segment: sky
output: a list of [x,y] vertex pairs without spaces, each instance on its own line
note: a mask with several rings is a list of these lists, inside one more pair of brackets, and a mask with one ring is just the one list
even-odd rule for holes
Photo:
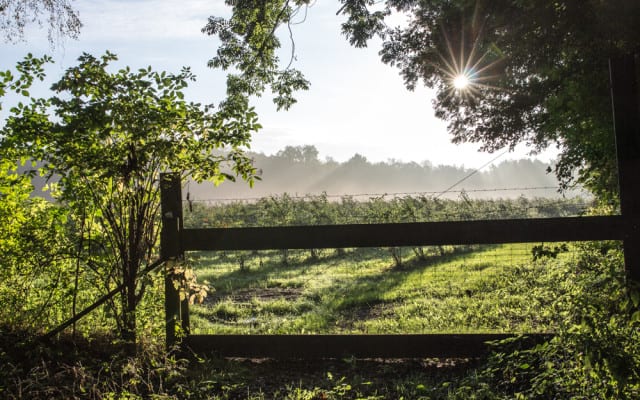
[[[311,83],[310,91],[297,93],[298,102],[288,111],[277,111],[269,96],[253,100],[263,128],[252,140],[251,151],[273,154],[287,146],[314,145],[319,150],[321,160],[330,157],[337,161],[346,161],[357,153],[374,162],[394,160],[406,162],[429,162],[434,165],[453,165],[476,168],[495,158],[496,154],[480,153],[477,144],[453,145],[446,130],[446,122],[435,118],[432,104],[433,92],[423,87],[408,92],[397,69],[382,63],[378,55],[380,42],[373,42],[367,49],[352,48],[339,30],[344,17],[335,15],[340,6],[337,0],[322,0],[310,7],[304,22],[293,27],[296,55],[294,66],[302,71]],[[222,0],[76,0],[71,3],[79,12],[83,26],[78,40],[67,39],[52,49],[46,38],[46,30],[29,27],[25,42],[14,44],[0,42],[0,70],[10,69],[27,53],[51,55],[56,62],[46,70],[51,79],[59,78],[64,70],[74,65],[82,51],[98,56],[108,50],[119,55],[118,67],[128,65],[134,68],[151,66],[156,70],[177,72],[184,66],[189,66],[199,79],[186,91],[186,98],[196,102],[216,104],[224,98],[226,73],[206,67],[207,62],[214,54],[219,43],[215,37],[207,36],[200,31],[209,16],[228,16],[230,12]],[[494,162],[527,157],[529,150],[523,146],[500,157]],[[284,48],[280,57],[288,62],[290,51],[290,40],[280,31]],[[535,157],[545,162],[552,160],[557,153],[553,149]],[[41,95],[47,95],[43,84]]]

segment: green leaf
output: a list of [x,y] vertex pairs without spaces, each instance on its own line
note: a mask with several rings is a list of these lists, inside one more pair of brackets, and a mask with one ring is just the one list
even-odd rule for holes
[[630,293],[630,297],[633,303],[634,307],[636,307],[637,308],[640,304],[640,292],[636,290],[632,290]]

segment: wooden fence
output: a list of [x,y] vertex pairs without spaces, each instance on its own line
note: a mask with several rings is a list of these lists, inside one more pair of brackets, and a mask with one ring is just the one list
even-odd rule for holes
[[[626,270],[630,279],[640,281],[640,158],[640,127],[638,113],[638,95],[634,56],[626,56],[610,60],[612,100],[620,181],[621,215],[613,216],[445,222],[376,224],[363,224],[253,228],[184,229],[182,225],[182,204],[180,174],[164,174],[161,180],[162,210],[161,259],[170,261],[182,259],[185,251],[208,250],[243,250],[412,246],[516,243],[603,240],[623,240]],[[166,335],[169,346],[177,342],[176,332],[183,331],[182,344],[197,352],[206,352],[235,357],[312,358],[332,358],[350,355],[363,358],[384,357],[475,357],[486,351],[486,341],[505,339],[511,335],[501,334],[422,334],[400,335],[191,335],[189,328],[189,309],[187,301],[181,301],[173,282],[167,276],[165,287]],[[539,340],[541,335],[529,335],[532,341]]]

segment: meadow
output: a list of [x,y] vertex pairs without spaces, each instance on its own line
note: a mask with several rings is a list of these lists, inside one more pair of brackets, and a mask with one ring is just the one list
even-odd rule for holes
[[[190,252],[187,257],[200,283],[209,286],[208,295],[202,302],[191,307],[191,333],[247,334],[444,333],[536,333],[553,331],[553,315],[547,306],[557,294],[550,283],[558,278],[554,272],[554,264],[573,256],[568,245],[546,246],[540,243],[524,244],[374,248],[324,249],[217,252]],[[326,195],[297,197],[286,195],[265,198],[253,203],[222,203],[215,205],[190,204],[184,220],[187,226],[210,226],[210,221],[216,221],[216,226],[295,225],[315,223],[396,222],[496,218],[551,217],[577,215],[587,206],[583,199],[472,199],[463,192],[457,200],[428,197],[374,197],[360,202],[348,197],[332,202]],[[554,257],[539,257],[543,253]]]
[[[553,315],[548,306],[556,295],[552,283],[556,278],[553,267],[559,260],[546,258],[534,262],[532,249],[540,244],[510,244],[506,245],[432,248],[421,249],[424,255],[419,258],[412,248],[395,249],[403,258],[401,266],[396,266],[389,250],[380,248],[320,250],[312,258],[308,251],[290,250],[285,265],[280,251],[209,253],[193,253],[189,255],[199,280],[210,284],[210,293],[203,303],[191,306],[192,333],[258,334],[383,333],[527,333],[553,331]],[[571,257],[571,251],[561,254],[560,259]]]

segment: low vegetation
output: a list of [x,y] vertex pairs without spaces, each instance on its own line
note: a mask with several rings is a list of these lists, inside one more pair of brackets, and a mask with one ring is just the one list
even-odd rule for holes
[[[77,66],[67,69],[44,98],[32,84],[45,79],[45,66],[53,58],[28,55],[11,70],[0,71],[0,110],[8,112],[0,131],[0,399],[640,399],[640,291],[625,275],[622,248],[619,242],[535,244],[530,247],[492,246],[290,250],[189,255],[199,280],[193,319],[195,331],[227,333],[515,332],[524,334],[495,344],[487,357],[470,360],[258,360],[222,360],[163,347],[163,274],[147,272],[158,260],[159,173],[172,170],[200,181],[259,180],[260,174],[247,151],[252,135],[261,128],[251,100],[270,91],[277,109],[289,109],[296,101],[294,93],[311,85],[295,66],[295,45],[289,60],[281,58],[277,28],[305,22],[311,1],[241,1],[228,1],[230,15],[210,17],[202,33],[219,38],[218,49],[207,65],[227,71],[227,97],[215,107],[185,101],[183,91],[194,77],[187,67],[177,74],[125,67],[114,73],[115,54],[82,55]],[[638,46],[638,3],[627,1],[385,1],[341,0],[342,32],[353,46],[364,47],[375,37],[382,40],[381,60],[398,67],[409,90],[421,82],[435,91],[434,114],[446,122],[454,143],[473,142],[492,152],[526,143],[536,151],[558,146],[558,160],[549,167],[565,190],[581,184],[612,212],[618,197],[619,175],[626,176],[630,159],[616,160],[615,143],[626,142],[618,130],[615,142],[610,128],[622,126],[620,109],[637,109],[631,97],[619,92],[619,87],[633,88]],[[250,205],[235,203],[208,208],[188,198],[188,223],[204,227],[365,223],[567,216],[583,212],[586,205],[579,200],[544,200],[478,201],[462,193],[458,202],[435,197],[376,197],[363,202],[347,196],[329,201],[327,194],[300,199],[289,196],[264,198]],[[357,183],[370,183],[376,174],[402,193],[400,178],[412,170],[433,181],[432,171],[447,173],[446,185],[483,174],[393,162],[373,166],[358,153],[343,166],[317,160],[317,149],[289,147],[276,156],[288,170],[283,178],[309,180],[308,170],[328,171],[324,184],[346,171]],[[24,38],[25,23],[48,15],[49,41],[57,35],[75,37],[81,24],[68,1],[24,2],[0,1],[0,33],[10,41]],[[107,293],[116,294],[63,333],[44,335]],[[60,180],[48,188],[55,203],[32,197],[31,179],[36,174]],[[548,341],[532,346],[524,340],[527,332],[553,332]],[[403,28],[386,23],[395,11],[409,16]],[[450,86],[459,75],[468,79],[468,89]],[[1,109],[8,93],[16,103]],[[16,173],[30,159],[33,168]],[[304,192],[327,189],[311,185]],[[611,113],[612,86],[616,115]]]
[[[471,262],[483,253],[505,251],[501,249],[483,249],[467,254],[470,262],[457,268],[469,275],[478,274],[468,282],[481,283],[480,274],[486,275],[482,297],[496,310],[502,309],[494,297],[490,302],[491,292],[529,299],[531,313],[525,307],[522,314],[529,317],[538,316],[538,323],[546,329],[552,328],[555,335],[550,341],[529,349],[516,339],[495,344],[493,352],[483,360],[363,360],[349,359],[312,362],[297,360],[218,360],[186,354],[163,355],[159,341],[146,344],[137,358],[126,358],[109,337],[91,335],[85,340],[61,338],[50,344],[20,344],[32,338],[31,333],[20,335],[3,330],[0,376],[2,398],[223,399],[384,399],[388,398],[423,399],[461,399],[636,398],[640,393],[640,358],[637,304],[638,295],[624,284],[621,253],[617,243],[588,243],[575,246],[555,259],[543,259],[531,264],[524,255],[512,257],[522,264],[478,271],[482,264]],[[296,267],[264,264],[261,268],[231,272],[237,284],[255,282],[271,274],[267,287],[278,288],[280,296],[267,300],[268,290],[256,287],[253,294],[236,290],[234,301],[245,297],[262,311],[254,325],[259,331],[268,316],[277,320],[287,313],[303,315],[313,309],[312,300],[303,301],[294,282],[295,276],[314,267],[302,259]],[[387,270],[384,274],[397,284],[401,276],[426,276],[434,270],[440,270],[442,281],[455,264],[456,255],[452,253],[431,264],[415,264],[403,271]],[[327,297],[333,301],[333,316],[323,322],[344,322],[364,295],[376,296],[364,290],[353,290],[336,297],[327,290]],[[409,305],[438,300],[438,294],[416,290],[400,295],[400,291],[383,287],[380,297],[388,296]],[[460,276],[453,276],[456,288],[442,298],[459,296],[461,302],[478,305],[473,297],[460,292]],[[364,264],[386,255],[381,251],[367,250],[359,255]],[[485,319],[486,326],[491,325],[490,319],[514,322],[509,315],[510,300],[506,300],[507,313]],[[431,310],[444,316],[449,306],[445,299]],[[234,310],[230,306],[226,314],[217,309],[219,319],[230,321]],[[376,318],[371,312],[359,327],[370,326]],[[527,330],[528,325],[515,323],[506,329]],[[224,289],[220,289],[209,298],[220,300]],[[412,310],[425,317],[423,305]],[[376,320],[385,322],[384,307]],[[466,309],[470,318],[482,314],[469,312],[473,305]],[[288,302],[285,292],[298,298]],[[285,285],[287,273],[292,284]],[[346,257],[357,257],[355,250]],[[202,268],[201,276],[211,273]]]
[[184,215],[186,228],[212,228],[268,226],[315,225],[362,223],[418,222],[521,218],[541,218],[575,216],[584,214],[591,203],[582,198],[560,199],[538,198],[530,199],[523,196],[513,199],[477,199],[462,191],[455,200],[426,195],[405,196],[381,195],[360,200],[348,195],[337,198],[331,198],[325,193],[316,195],[294,196],[288,194],[267,196],[253,202],[235,201],[228,202],[222,201],[212,204],[202,201],[188,200]]
[[[162,282],[161,275],[152,275],[138,312],[139,355],[128,356],[106,305],[73,328],[47,342],[39,341],[39,334],[68,314],[69,299],[73,299],[73,284],[61,286],[47,297],[36,295],[57,281],[49,279],[56,266],[73,282],[73,270],[62,262],[29,272],[34,285],[28,297],[18,290],[28,283],[3,287],[3,297],[25,306],[13,314],[3,311],[0,332],[0,397],[11,399],[72,398],[109,399],[459,399],[637,398],[640,394],[640,316],[638,291],[625,282],[621,248],[618,242],[400,248],[288,250],[284,259],[282,251],[195,253],[188,254],[200,284],[209,286],[202,304],[192,306],[193,333],[356,333],[511,332],[515,333],[552,332],[553,338],[532,348],[518,337],[492,345],[492,352],[482,359],[339,360],[246,360],[220,359],[164,350]],[[491,204],[495,208],[540,215],[551,203],[517,200],[493,203],[462,198],[459,202],[440,201],[431,203],[462,212]],[[361,210],[392,210],[409,199],[385,202],[373,199],[372,204],[343,202]],[[563,205],[555,201],[554,215],[570,215],[582,210],[585,204],[572,200]],[[242,210],[239,205],[227,205],[219,209],[196,206],[190,216],[201,216],[226,210]],[[267,199],[243,210],[244,216],[260,204],[278,204],[278,199]],[[340,203],[325,202],[326,207],[340,213]],[[311,203],[290,201],[296,211]],[[14,241],[14,253],[28,242]],[[64,244],[64,229],[53,243]],[[88,300],[78,295],[78,309]],[[4,275],[21,274],[17,267]],[[43,208],[44,215],[58,215]],[[48,217],[30,222],[48,222]],[[399,266],[393,252],[403,261]],[[33,207],[45,207],[36,200]]]

